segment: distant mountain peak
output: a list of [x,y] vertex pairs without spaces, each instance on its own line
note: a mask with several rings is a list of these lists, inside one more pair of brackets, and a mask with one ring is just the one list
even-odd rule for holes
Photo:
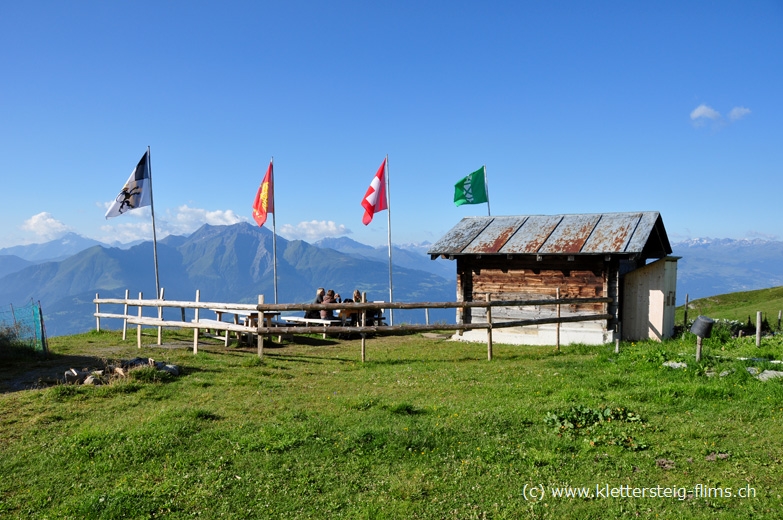
[[0,249],[0,255],[14,255],[32,262],[40,262],[63,259],[96,245],[106,245],[93,239],[87,238],[73,232],[69,232],[57,239],[43,243],[25,245],[21,245]]
[[375,249],[374,247],[358,242],[346,236],[341,236],[339,237],[327,237],[319,240],[313,244],[317,247],[324,248],[329,248],[337,250],[351,249],[358,250],[371,250]]
[[698,237],[681,241],[673,244],[674,247],[692,247],[715,246],[735,246],[739,247],[746,246],[761,246],[778,242],[778,241],[760,238],[744,238],[740,239],[722,238]]

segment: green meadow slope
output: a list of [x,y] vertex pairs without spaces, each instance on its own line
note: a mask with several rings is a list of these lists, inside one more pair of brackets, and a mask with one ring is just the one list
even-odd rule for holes
[[[699,299],[689,302],[688,307],[688,316],[690,321],[699,315],[707,316],[714,319],[730,319],[745,322],[749,317],[754,324],[757,311],[761,311],[773,329],[778,328],[778,314],[783,308],[783,286],[777,287],[757,290],[731,293]],[[682,324],[685,305],[676,308],[676,324]]]

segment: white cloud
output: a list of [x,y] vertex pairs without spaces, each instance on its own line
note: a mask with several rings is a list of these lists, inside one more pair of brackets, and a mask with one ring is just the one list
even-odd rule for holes
[[690,116],[691,120],[696,121],[703,119],[719,120],[721,117],[720,113],[715,110],[707,105],[701,104],[695,109],[691,112]]
[[295,225],[286,224],[280,227],[279,234],[289,240],[295,240],[299,239],[309,242],[315,242],[323,238],[329,237],[346,235],[352,232],[343,225],[339,225],[332,221],[318,221],[314,220],[307,222],[301,222]]
[[723,116],[717,111],[711,107],[705,104],[701,104],[690,113],[690,117],[693,122],[694,126],[699,127],[703,126],[707,121],[711,121],[711,125],[713,129],[719,129],[730,123],[740,120],[752,112],[746,107],[739,106],[732,108],[724,120]]
[[[100,228],[104,235],[95,239],[107,244],[135,242],[139,240],[148,241],[152,241],[153,236],[151,219],[143,222],[134,222],[127,219],[124,222],[113,225],[105,225]],[[140,212],[138,209],[123,215],[122,217]],[[158,232],[157,237],[162,239],[164,235]]]
[[187,235],[195,231],[204,224],[215,225],[231,225],[248,220],[237,215],[231,210],[218,210],[210,211],[198,208],[192,208],[186,205],[182,205],[177,208],[175,213],[167,212],[164,224],[166,234]]
[[736,121],[743,118],[747,115],[751,113],[751,110],[745,107],[735,107],[729,112],[728,117],[730,121]]
[[[211,211],[199,208],[193,208],[183,204],[174,210],[168,210],[162,215],[156,214],[156,235],[159,240],[171,234],[176,235],[189,235],[205,224],[216,225],[230,225],[248,220],[238,216],[231,210],[217,210]],[[129,212],[109,220],[112,224],[102,225],[101,230],[105,235],[98,240],[108,243],[120,242],[125,243],[140,240],[148,241],[153,239],[150,207],[144,207]]]
[[43,212],[33,216],[26,220],[21,226],[23,230],[34,233],[38,237],[47,241],[53,240],[72,230],[61,222],[53,218],[51,214],[47,212]]
[[754,239],[756,238],[765,240],[770,241],[780,241],[780,235],[776,234],[765,233],[760,231],[751,230],[751,231],[746,232],[746,237],[750,239]]

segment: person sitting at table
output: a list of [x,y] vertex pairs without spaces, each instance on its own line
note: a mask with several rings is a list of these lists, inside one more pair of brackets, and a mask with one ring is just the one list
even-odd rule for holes
[[[361,303],[361,293],[358,289],[353,292],[352,298],[350,298],[343,300],[343,303]],[[357,326],[359,322],[359,312],[352,312],[349,314],[350,326]]]
[[[315,300],[311,303],[318,304],[322,303],[325,293],[325,288],[321,287],[317,289]],[[305,312],[305,318],[310,319],[317,319],[321,316],[318,310],[309,310]]]
[[[323,299],[321,303],[326,304],[338,303],[336,297],[334,290],[329,289],[323,297]],[[320,310],[320,319],[334,319],[333,310]]]

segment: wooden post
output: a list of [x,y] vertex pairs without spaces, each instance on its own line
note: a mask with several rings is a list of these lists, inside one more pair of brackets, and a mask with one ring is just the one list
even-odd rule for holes
[[[486,309],[486,314],[488,326],[487,331],[487,351],[488,361],[491,361],[493,356],[492,327],[492,322],[491,307],[489,304]],[[487,292],[486,297],[487,304],[491,302],[491,294]]]
[[[257,353],[259,358],[263,358],[264,336],[257,331]],[[259,311],[259,314],[257,322],[257,327],[259,327],[263,324],[265,325],[264,319],[263,312]],[[265,298],[263,294],[258,295],[258,304],[264,304]]]
[[[556,309],[556,316],[558,320],[556,324],[556,348],[557,352],[560,352],[560,322],[559,320],[561,316],[561,305],[557,302]],[[560,290],[559,286],[556,290],[556,300],[559,302],[560,298]]]
[[781,319],[783,316],[783,310],[779,310],[777,324],[777,329],[780,330],[781,328]]
[[687,329],[688,315],[689,298],[689,294],[686,293],[685,301],[684,314],[684,318],[683,325],[684,329]]
[[[158,326],[157,333],[157,345],[162,345],[162,326]],[[158,320],[162,320],[163,316],[162,315],[162,306],[158,305]],[[160,288],[159,300],[164,300],[164,288]]]
[[[137,348],[141,348],[142,325],[138,323],[137,328]],[[140,302],[138,306],[138,317],[141,318],[142,316],[143,306],[141,303],[143,296],[142,292],[139,292],[138,298]]]
[[702,353],[702,338],[699,336],[697,336],[696,360],[696,362],[700,362],[701,361]]
[[619,346],[620,342],[619,338],[616,338],[615,341],[615,353],[618,354],[619,354]]
[[[96,331],[100,332],[100,317],[96,315]],[[100,313],[100,305],[97,301],[96,304],[96,314]],[[99,295],[97,292],[95,298],[97,300],[99,299]],[[12,316],[13,314],[13,306],[12,308]],[[15,320],[15,315],[14,317],[14,322]]]
[[425,308],[425,324],[428,325],[430,324],[429,317],[429,308]]
[[[361,361],[365,363],[366,355],[366,333],[361,333]],[[361,326],[364,327],[366,326],[366,310],[362,310],[361,315]],[[362,292],[361,303],[366,303],[366,292]]]
[[129,298],[129,291],[127,288],[125,291],[125,296],[124,311],[123,313],[125,317],[123,320],[122,337],[123,341],[127,339],[127,319],[129,308],[129,306],[127,302]]
[[756,347],[760,347],[761,341],[762,318],[762,313],[761,311],[757,311],[756,318]]
[[[199,329],[194,327],[194,343],[193,347],[194,355],[198,353],[198,343]],[[197,306],[195,309],[195,322],[198,323],[199,319],[199,313],[200,309]],[[200,290],[197,289],[196,292],[195,301],[198,302],[200,301]]]

